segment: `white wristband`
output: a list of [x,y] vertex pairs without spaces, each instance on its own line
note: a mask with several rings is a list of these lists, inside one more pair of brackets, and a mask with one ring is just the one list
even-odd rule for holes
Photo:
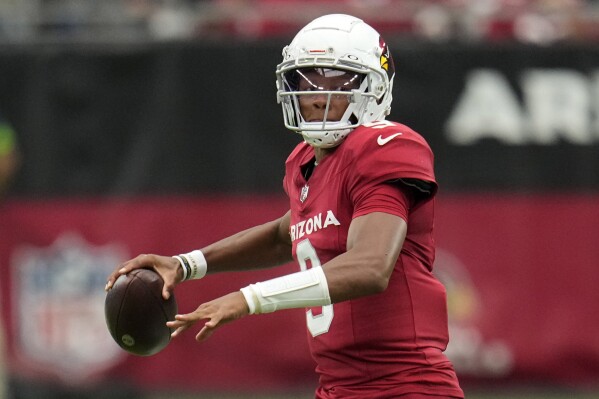
[[193,279],[200,279],[206,275],[207,271],[207,262],[201,250],[195,250],[185,254],[181,254],[177,256],[174,256],[179,262],[183,270],[184,277],[182,281]]
[[318,266],[307,270],[250,285],[241,289],[241,291],[248,304],[250,314],[255,314],[268,313],[283,309],[311,307],[314,306],[322,306],[331,304],[327,281],[322,267]]
[[189,267],[188,267],[180,256],[173,256],[179,263],[183,271],[183,277],[182,281],[186,281],[188,278]]
[[207,262],[201,250],[195,250],[186,254],[182,254],[181,256],[185,256],[189,261],[192,269],[191,276],[190,274],[189,279],[198,279],[202,278],[206,275],[207,271]]

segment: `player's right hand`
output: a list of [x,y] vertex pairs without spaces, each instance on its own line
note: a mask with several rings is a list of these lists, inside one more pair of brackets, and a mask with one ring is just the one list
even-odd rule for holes
[[150,268],[157,272],[162,278],[164,282],[162,293],[165,300],[169,298],[175,287],[175,285],[181,281],[183,277],[183,272],[178,260],[169,256],[165,256],[150,254],[142,254],[117,266],[113,272],[108,277],[107,282],[105,287],[105,291],[109,291],[119,276],[124,275],[136,269],[143,268]]
[[175,320],[166,322],[167,327],[175,330],[170,336],[175,337],[191,327],[201,320],[207,320],[199,331],[196,336],[196,341],[201,342],[209,338],[215,331],[223,325],[246,316],[249,314],[249,309],[246,301],[241,291],[236,291],[213,300],[202,304],[193,312],[186,314],[176,314]]

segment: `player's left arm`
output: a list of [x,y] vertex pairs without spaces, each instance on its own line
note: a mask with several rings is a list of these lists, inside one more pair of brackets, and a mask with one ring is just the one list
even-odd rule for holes
[[347,244],[347,251],[323,265],[323,269],[328,285],[331,302],[335,303],[359,297],[383,292],[386,288],[399,255],[407,233],[407,224],[401,217],[382,212],[373,212],[353,219],[349,229]]

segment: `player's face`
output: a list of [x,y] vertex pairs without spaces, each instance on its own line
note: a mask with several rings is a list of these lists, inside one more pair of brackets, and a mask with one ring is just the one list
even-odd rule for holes
[[[320,69],[304,69],[296,71],[299,77],[298,88],[299,91],[313,91],[315,95],[299,95],[299,101],[301,114],[306,122],[322,122],[326,115],[326,121],[339,121],[349,105],[351,90],[360,88],[361,75],[355,73],[330,69],[326,70]],[[339,94],[329,95],[326,91],[348,92],[348,94]],[[330,96],[330,104],[327,112],[327,104]]]

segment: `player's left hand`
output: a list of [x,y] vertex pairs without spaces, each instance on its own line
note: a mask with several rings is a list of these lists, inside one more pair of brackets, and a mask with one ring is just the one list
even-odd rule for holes
[[175,315],[175,321],[170,321],[165,324],[170,328],[175,329],[171,336],[176,337],[200,320],[208,320],[204,325],[195,338],[198,342],[202,342],[211,336],[215,330],[225,324],[243,317],[249,314],[249,309],[246,300],[241,292],[237,291],[226,295],[201,305],[192,313]]

